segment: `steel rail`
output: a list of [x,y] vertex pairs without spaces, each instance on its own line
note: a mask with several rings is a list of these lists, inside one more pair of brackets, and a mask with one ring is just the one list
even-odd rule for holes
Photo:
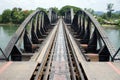
[[[72,48],[73,46],[70,41],[68,37],[69,37],[67,32],[65,28],[64,22],[62,22],[62,25],[64,30],[63,30],[65,42],[65,46],[67,51],[67,56],[69,68],[70,75],[70,79],[73,80],[79,80],[77,79],[85,80],[84,75],[83,73],[82,75],[82,70],[79,68],[81,68],[79,64],[79,62],[75,54],[74,48]],[[53,44],[51,45],[46,45],[52,48],[48,49],[46,47],[46,50],[42,59],[42,63],[41,61],[39,68],[38,66],[38,70],[34,78],[34,80],[42,80],[40,79],[44,80],[48,80],[48,79],[50,75],[51,67],[53,56],[54,53],[55,55],[54,51],[56,43],[57,37],[58,32],[56,31],[57,32],[53,34],[56,34],[52,37],[54,37],[53,41],[49,42]],[[60,22],[59,24],[56,26],[59,26]]]
[[[55,35],[58,29],[57,30],[59,23],[58,21],[58,23],[54,28],[50,36],[49,37],[49,43],[48,41],[46,42],[46,46],[44,46],[41,50],[40,54],[38,56],[41,56],[43,54],[42,58],[43,59],[39,60],[39,57],[37,57],[37,60],[40,64],[40,68],[39,66],[38,72],[35,77],[35,80],[41,79],[44,68],[49,54],[50,54],[50,50],[52,46],[53,42],[55,38]],[[43,48],[46,47],[45,49]],[[49,50],[48,48],[49,46]],[[51,38],[53,39],[50,39]],[[47,43],[48,42],[48,45]],[[43,51],[45,52],[42,52]]]
[[[78,52],[75,48],[74,46],[76,45],[73,46],[72,42],[73,44],[73,42],[70,37],[69,35],[71,34],[69,32],[66,25],[65,26],[65,22],[64,24],[67,36],[68,39],[67,39],[69,43],[71,46],[70,45],[72,52],[73,55],[72,55],[74,58],[78,71],[80,76],[80,80],[86,80],[85,74],[82,73],[85,73],[81,71],[83,71],[79,64],[79,63],[82,61],[78,60],[78,56],[76,54],[76,50]],[[84,56],[80,56],[82,57]],[[85,58],[83,58],[83,59],[84,59]]]
[[[74,69],[72,59],[71,57],[73,56],[69,54],[72,53],[70,51],[68,43],[68,39],[66,34],[67,34],[65,30],[64,31],[66,41],[64,42],[66,42],[66,46],[68,55],[68,59],[70,67],[71,75],[72,77],[71,78],[72,80],[76,80],[76,75],[74,71],[75,67]],[[64,27],[64,29],[65,29],[65,28]]]
[[[48,80],[48,78],[51,66],[53,56],[54,52],[54,50],[56,42],[55,43],[56,40],[56,36],[53,42],[51,50],[49,54],[50,55],[49,60],[48,62],[46,71],[44,73],[43,80]],[[57,34],[56,32],[56,34],[55,37]]]

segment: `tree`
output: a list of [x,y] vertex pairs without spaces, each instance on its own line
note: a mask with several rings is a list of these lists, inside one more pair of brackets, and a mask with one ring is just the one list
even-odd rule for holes
[[23,18],[22,21],[25,20],[26,17],[33,12],[33,10],[27,11],[29,10],[26,10],[22,11],[23,16],[22,14]]
[[101,17],[97,17],[97,19],[100,24],[104,24],[104,19]]
[[100,18],[107,19],[107,14],[105,13],[99,17],[102,17]]
[[9,9],[7,9],[3,11],[2,16],[2,22],[5,23],[11,22],[11,10]]
[[58,8],[56,7],[51,7],[53,10],[54,11],[57,13],[59,12]]
[[112,11],[114,11],[114,9],[112,9],[114,4],[110,3],[107,5],[107,11],[108,9],[107,14],[107,16],[111,18]]
[[22,8],[15,8],[17,7],[13,8],[12,10],[8,9],[4,10],[4,11],[0,17],[0,22],[3,23],[7,23],[11,22],[15,24],[21,24],[29,14],[33,12],[31,9],[30,11],[26,10],[22,11]]
[[46,12],[47,14],[47,10],[44,8],[39,7],[37,8],[36,9],[36,10],[40,10]]
[[62,7],[59,12],[60,15],[64,16],[65,12],[71,9],[72,7],[75,13],[80,10],[80,8],[73,6],[67,5],[63,7]]
[[16,8],[16,7],[12,9],[11,18],[12,18],[12,22],[16,24],[19,24],[23,21],[24,17],[23,13],[21,8]]
[[0,15],[0,23],[2,23],[2,15]]

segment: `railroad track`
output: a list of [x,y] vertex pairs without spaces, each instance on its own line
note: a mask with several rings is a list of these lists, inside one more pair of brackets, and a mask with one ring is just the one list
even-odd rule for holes
[[42,61],[42,62],[39,63],[35,70],[31,79],[32,80],[61,80],[59,79],[66,80],[87,80],[82,69],[81,70],[81,65],[80,67],[79,62],[75,54],[74,55],[74,51],[71,44],[70,45],[70,41],[67,35],[66,28],[65,30],[65,25],[62,19],[60,19],[57,26],[59,28],[55,29],[57,30],[54,37],[53,41],[51,41],[52,44],[49,50],[48,51],[50,52],[45,53],[45,55]]

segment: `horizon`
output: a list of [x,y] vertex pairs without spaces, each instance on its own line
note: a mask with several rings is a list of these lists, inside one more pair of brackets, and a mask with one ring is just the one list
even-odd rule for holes
[[[23,9],[21,10],[34,10],[39,7],[47,9],[47,10],[52,7],[57,7],[59,9],[63,7],[64,6],[69,5],[78,7],[82,9],[86,8],[88,9],[90,8],[94,10],[94,11],[98,11],[107,12],[107,4],[109,3],[113,3],[114,5],[113,4],[113,9],[116,11],[120,11],[120,0],[111,0],[113,1],[105,0],[100,0],[102,1],[98,0],[88,0],[90,1],[86,0],[82,1],[78,0],[74,0],[68,1],[70,0],[63,0],[65,1],[61,0],[50,0],[52,1],[46,0],[39,0],[41,1],[37,0],[32,1],[34,0],[25,1],[27,0],[18,0],[20,1],[14,0],[8,0],[10,1],[6,0],[1,0],[0,6],[1,10],[0,8],[0,14],[2,14],[5,9],[10,9],[10,10],[14,8],[14,7],[21,8]],[[83,5],[84,4],[86,5]]]

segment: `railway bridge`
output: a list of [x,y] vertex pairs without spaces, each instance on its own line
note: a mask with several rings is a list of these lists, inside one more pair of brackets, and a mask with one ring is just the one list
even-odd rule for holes
[[82,10],[80,10],[76,13],[74,13],[73,9],[68,10],[65,14],[64,16],[58,16],[56,12],[54,10],[50,9],[48,13],[45,12],[41,10],[37,10],[35,11],[27,17],[19,27],[9,42],[5,50],[0,49],[2,53],[0,56],[0,80],[120,80],[120,69],[119,56],[117,56],[120,49],[116,50],[112,45],[98,21],[92,15],[86,11]]

